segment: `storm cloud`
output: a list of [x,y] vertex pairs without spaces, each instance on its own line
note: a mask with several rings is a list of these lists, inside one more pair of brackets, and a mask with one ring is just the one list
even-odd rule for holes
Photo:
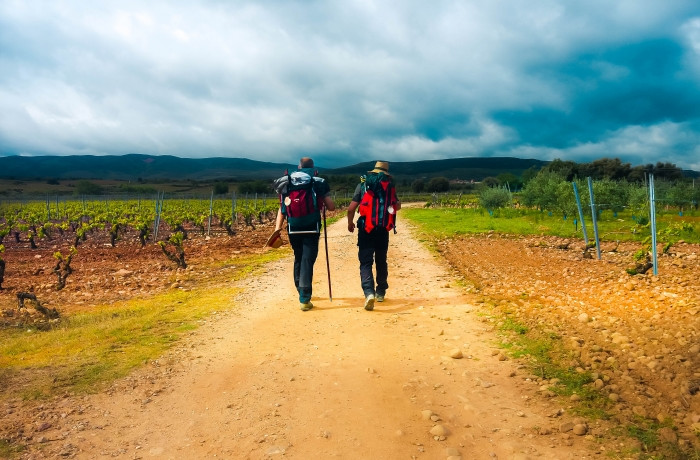
[[302,155],[312,155],[321,166],[336,167],[376,159],[393,161],[490,156],[586,161],[614,156],[635,165],[667,160],[685,168],[700,169],[700,5],[695,1],[640,2],[636,0],[571,2],[486,0],[418,2],[227,1],[4,1],[0,5],[0,155],[167,154],[185,157],[237,157],[293,163]]

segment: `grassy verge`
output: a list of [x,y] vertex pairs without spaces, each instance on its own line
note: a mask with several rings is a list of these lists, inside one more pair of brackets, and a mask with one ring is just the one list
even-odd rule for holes
[[[400,217],[408,219],[418,224],[424,232],[435,238],[442,238],[468,234],[479,234],[491,232],[518,235],[547,235],[583,239],[583,233],[580,223],[574,224],[574,219],[564,219],[560,216],[532,210],[520,209],[504,209],[495,211],[493,216],[483,209],[471,208],[406,208],[401,210]],[[650,235],[650,227],[638,225],[631,213],[620,213],[615,216],[610,212],[606,212],[598,221],[598,230],[601,241],[642,241]],[[700,218],[687,216],[682,219],[676,214],[670,213],[657,215],[657,232],[660,242],[675,242],[681,239],[690,243],[700,243]],[[591,223],[587,221],[586,226],[588,238],[593,240],[594,232]]]
[[236,308],[231,299],[237,291],[232,282],[260,269],[266,263],[285,255],[288,251],[268,251],[261,255],[247,256],[229,260],[210,268],[206,282],[197,279],[190,290],[174,289],[151,297],[130,299],[110,306],[97,306],[90,312],[85,312],[65,318],[54,329],[44,332],[31,329],[0,330],[0,399],[19,397],[26,399],[41,398],[64,393],[87,393],[97,391],[113,380],[126,375],[135,368],[155,359],[174,344],[187,332],[197,328],[200,320],[215,312]]
[[598,376],[569,365],[576,356],[563,344],[560,336],[526,324],[516,317],[508,306],[487,304],[488,313],[497,326],[500,339],[499,345],[512,357],[526,363],[530,372],[550,384],[549,389],[555,394],[569,398],[576,394],[578,398],[573,408],[574,413],[581,416],[597,419],[609,419],[607,411],[611,406],[611,402],[591,386]]

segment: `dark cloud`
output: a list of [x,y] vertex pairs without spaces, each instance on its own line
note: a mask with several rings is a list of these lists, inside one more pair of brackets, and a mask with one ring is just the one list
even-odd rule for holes
[[586,160],[616,155],[633,163],[669,161],[700,170],[699,152],[700,8],[695,1],[675,0],[641,5],[635,0],[576,3],[515,1],[507,7],[492,1],[381,2],[251,1],[138,2],[8,1],[0,3],[0,154],[123,154],[132,152],[186,156],[234,156],[293,163],[299,155],[313,154],[319,163],[349,164],[376,158],[398,161],[474,156],[511,156]]
[[[535,71],[543,79],[557,82],[556,86],[567,94],[567,104],[561,108],[535,107],[529,110],[494,112],[494,119],[518,130],[521,141],[529,145],[560,149],[564,153],[578,145],[608,143],[619,130],[636,127],[641,132],[659,125],[677,124],[682,128],[685,123],[700,120],[700,88],[695,81],[686,77],[687,73],[684,66],[686,52],[679,43],[665,39],[624,45],[577,56],[570,61]],[[685,140],[687,135],[677,138],[677,158],[691,158],[694,151]],[[635,151],[623,152],[626,158],[635,158]],[[644,151],[639,151],[637,162],[646,157]],[[692,130],[689,137],[696,139],[698,134]],[[696,123],[691,123],[681,129],[688,129]],[[654,161],[652,157],[643,161]]]
[[583,55],[575,62],[565,68],[574,80],[571,88],[574,104],[581,108],[581,112],[590,114],[591,119],[619,125],[638,124],[643,125],[670,120],[680,122],[697,117],[699,113],[697,106],[698,89],[694,82],[683,77],[683,49],[677,44],[666,39],[629,45],[614,49],[595,55]]

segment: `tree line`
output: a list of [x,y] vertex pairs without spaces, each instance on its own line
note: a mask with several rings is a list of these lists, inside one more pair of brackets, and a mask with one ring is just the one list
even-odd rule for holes
[[410,185],[412,191],[417,193],[426,192],[430,193],[454,190],[463,190],[504,187],[511,191],[521,191],[530,181],[543,174],[550,174],[564,181],[569,182],[590,177],[595,181],[606,180],[639,184],[645,183],[647,177],[652,173],[657,180],[672,182],[691,182],[684,174],[683,170],[671,162],[657,162],[633,167],[630,163],[623,163],[619,158],[604,158],[587,163],[579,163],[557,159],[540,168],[533,167],[526,170],[519,176],[509,172],[486,177],[477,183],[459,183],[451,181],[444,177],[435,177],[428,180],[416,179]]
[[[445,175],[434,177],[396,177],[398,188],[416,193],[439,193],[458,190],[467,192],[485,187],[505,187],[511,191],[519,191],[531,180],[543,172],[552,173],[566,181],[590,177],[594,180],[626,181],[632,183],[643,183],[650,173],[657,179],[671,181],[679,181],[685,178],[683,170],[671,162],[660,162],[634,166],[617,158],[603,158],[587,163],[579,163],[572,161],[556,159],[541,167],[533,167],[525,170],[519,175],[509,172],[470,181],[458,181]],[[215,195],[223,195],[234,191],[240,194],[254,194],[269,195],[274,194],[270,180],[260,179],[247,181],[219,180],[210,184]],[[142,184],[140,179],[138,184],[121,184],[117,190],[109,190],[91,181],[83,180],[77,183],[73,192],[77,195],[100,195],[112,192],[145,194],[156,193],[156,187]],[[359,182],[359,177],[353,173],[344,175],[331,175],[326,176],[333,191],[343,193],[352,193]]]
[[[505,187],[512,191],[522,190],[527,183],[542,173],[551,173],[568,182],[578,179],[590,177],[594,180],[626,181],[632,183],[643,183],[649,174],[654,174],[655,178],[668,181],[680,181],[685,179],[683,170],[671,162],[661,162],[636,166],[623,162],[617,158],[603,158],[587,163],[580,163],[556,159],[541,168],[533,167],[523,171],[521,175],[508,172],[486,177],[478,181],[457,181],[444,176],[424,178],[399,177],[395,178],[398,187],[416,193],[440,193],[459,190],[466,192],[483,188]],[[359,176],[352,174],[326,176],[333,191],[344,193],[352,193],[359,182]],[[251,193],[268,194],[273,193],[269,181],[258,180],[242,182],[236,186],[238,193]]]

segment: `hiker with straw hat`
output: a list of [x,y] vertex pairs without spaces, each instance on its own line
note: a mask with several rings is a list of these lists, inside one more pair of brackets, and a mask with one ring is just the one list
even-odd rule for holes
[[[401,208],[401,204],[396,195],[396,191],[389,170],[389,163],[385,161],[377,161],[373,169],[368,174],[361,177],[361,182],[357,186],[347,212],[348,224],[348,229],[352,234],[357,226],[358,232],[358,256],[360,263],[360,271],[361,285],[364,296],[364,307],[368,312],[374,309],[375,301],[383,303],[388,287],[388,268],[387,257],[389,241],[389,233],[392,229],[395,233],[396,212]],[[355,211],[359,211],[359,216],[356,227],[354,221]],[[376,286],[373,270],[373,264],[376,269]]]

